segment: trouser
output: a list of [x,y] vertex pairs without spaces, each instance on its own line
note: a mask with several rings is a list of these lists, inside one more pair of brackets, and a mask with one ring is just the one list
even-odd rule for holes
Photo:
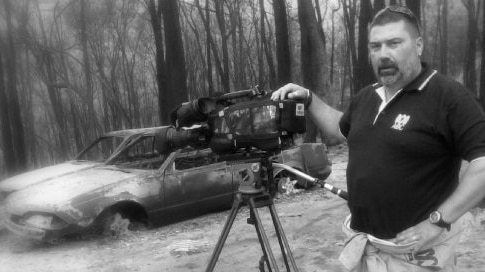
[[369,241],[369,235],[349,229],[349,225],[344,226],[344,231],[350,238],[346,244],[339,258],[343,265],[352,272],[425,272],[432,271],[455,272],[456,262],[455,249],[459,241],[463,228],[462,218],[457,221],[453,224],[450,231],[444,230],[439,237],[423,248],[416,252],[411,249],[400,249],[397,245],[393,247],[384,242],[380,243],[372,238],[373,242]]
[[378,249],[369,242],[368,242],[366,246],[364,255],[361,261],[361,265],[349,271],[354,272],[434,272],[438,271],[445,272],[455,272],[456,260],[453,247],[446,250],[447,257],[440,259],[438,264],[438,258],[433,254],[437,253],[432,248],[418,252],[414,254],[410,253],[406,254],[389,254]]

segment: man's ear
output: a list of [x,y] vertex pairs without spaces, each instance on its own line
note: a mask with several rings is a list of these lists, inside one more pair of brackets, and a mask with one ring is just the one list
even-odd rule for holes
[[424,48],[424,42],[422,37],[421,36],[417,38],[416,39],[416,48],[418,56],[421,56],[423,52]]

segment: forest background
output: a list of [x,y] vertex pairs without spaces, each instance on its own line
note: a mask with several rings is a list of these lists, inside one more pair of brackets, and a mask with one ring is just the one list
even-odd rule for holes
[[[99,135],[107,131],[169,124],[170,110],[176,105],[194,98],[246,89],[259,85],[261,89],[274,90],[290,81],[308,87],[333,106],[342,110],[360,88],[376,81],[368,61],[367,27],[374,13],[390,4],[407,5],[421,20],[425,45],[424,60],[434,68],[462,83],[479,98],[481,104],[485,107],[485,63],[481,57],[485,52],[485,2],[477,0],[401,0],[150,0],[0,0],[0,179],[30,169],[48,165],[71,158]],[[318,132],[308,121],[305,142],[317,141]]]

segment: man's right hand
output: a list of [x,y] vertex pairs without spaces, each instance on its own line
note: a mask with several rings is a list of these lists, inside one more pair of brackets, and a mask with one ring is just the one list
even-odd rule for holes
[[274,101],[287,99],[304,100],[305,108],[308,112],[316,126],[329,137],[334,137],[339,142],[344,142],[345,138],[341,133],[339,129],[339,122],[342,116],[342,112],[334,109],[320,99],[317,95],[313,95],[308,89],[292,83],[289,83],[282,87],[272,93],[271,98]]
[[304,100],[308,99],[310,96],[310,90],[295,84],[291,83],[289,83],[282,87],[272,93],[271,98],[272,100],[276,101],[285,99]]

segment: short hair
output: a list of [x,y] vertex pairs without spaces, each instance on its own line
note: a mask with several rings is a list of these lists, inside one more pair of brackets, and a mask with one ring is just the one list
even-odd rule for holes
[[369,27],[369,31],[374,26],[384,25],[393,22],[397,22],[402,20],[409,26],[410,26],[413,32],[417,37],[421,36],[421,26],[419,20],[412,12],[408,7],[399,5],[391,5],[379,11],[374,17]]

